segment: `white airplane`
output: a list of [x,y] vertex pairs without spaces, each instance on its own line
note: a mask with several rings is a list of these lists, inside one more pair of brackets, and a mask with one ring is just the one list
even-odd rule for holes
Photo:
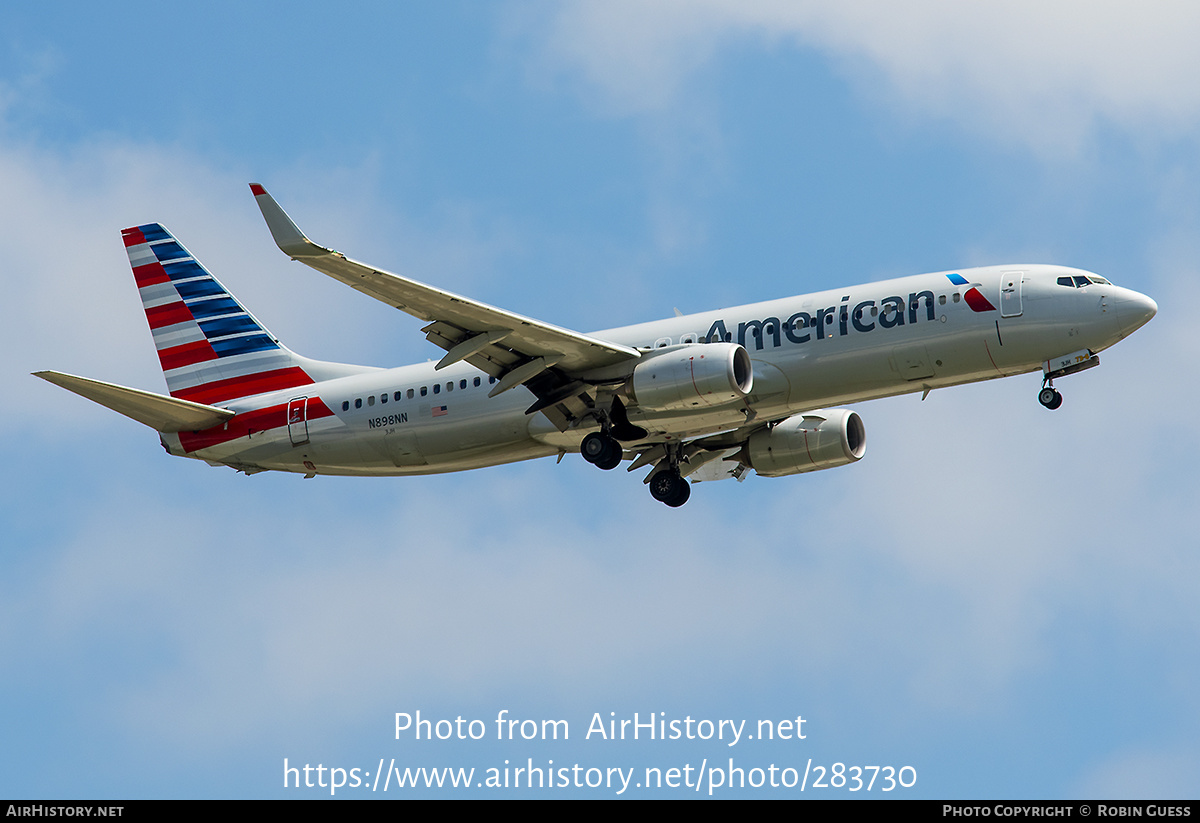
[[927,274],[673,318],[585,335],[505,311],[365,264],[309,241],[261,185],[250,185],[278,248],[295,259],[428,323],[422,331],[446,353],[439,361],[389,369],[315,361],[288,350],[158,223],[122,231],[170,396],[51,371],[36,372],[40,377],[156,429],[167,452],[253,473],[271,469],[313,475],[415,475],[463,470],[573,452],[603,469],[651,467],[644,481],[655,499],[675,508],[689,499],[690,481],[743,478],[747,468],[773,478],[854,463],[865,454],[865,428],[858,413],[834,406],[1042,370],[1041,404],[1055,410],[1063,403],[1053,380],[1100,364],[1097,355],[1148,322],[1158,310],[1154,300],[1083,270],[1047,265],[1008,265]]

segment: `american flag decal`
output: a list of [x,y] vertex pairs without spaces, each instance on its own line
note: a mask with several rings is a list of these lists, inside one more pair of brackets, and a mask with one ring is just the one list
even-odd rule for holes
[[447,416],[447,407],[444,405],[432,407],[432,416],[434,417]]

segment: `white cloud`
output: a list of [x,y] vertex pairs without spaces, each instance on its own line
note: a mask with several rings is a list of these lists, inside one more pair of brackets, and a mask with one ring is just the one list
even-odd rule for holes
[[816,49],[836,58],[868,97],[893,104],[896,109],[954,121],[999,140],[1053,150],[1073,149],[1096,126],[1110,125],[1144,140],[1176,135],[1200,122],[1200,88],[1190,80],[1200,72],[1200,7],[1182,1],[1137,5],[1072,0],[971,3],[925,0],[899,4],[851,0],[841,3],[719,0],[642,3],[631,0],[584,0],[554,9],[540,29],[542,69],[582,78],[594,103],[614,113],[650,112],[668,106],[687,84],[724,50],[749,37],[775,45],[782,41]]

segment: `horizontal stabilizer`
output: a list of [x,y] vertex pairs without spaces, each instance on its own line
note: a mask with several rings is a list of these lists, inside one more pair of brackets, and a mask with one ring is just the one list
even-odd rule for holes
[[232,411],[155,393],[53,371],[40,371],[32,374],[95,402],[160,432],[200,431],[220,424],[236,414]]

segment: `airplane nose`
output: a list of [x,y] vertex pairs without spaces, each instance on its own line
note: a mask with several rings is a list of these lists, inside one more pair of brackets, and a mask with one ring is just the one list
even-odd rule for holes
[[1121,331],[1122,337],[1127,336],[1137,329],[1149,322],[1157,313],[1158,307],[1155,301],[1147,296],[1131,290],[1122,289],[1122,293],[1115,300],[1117,316]]

